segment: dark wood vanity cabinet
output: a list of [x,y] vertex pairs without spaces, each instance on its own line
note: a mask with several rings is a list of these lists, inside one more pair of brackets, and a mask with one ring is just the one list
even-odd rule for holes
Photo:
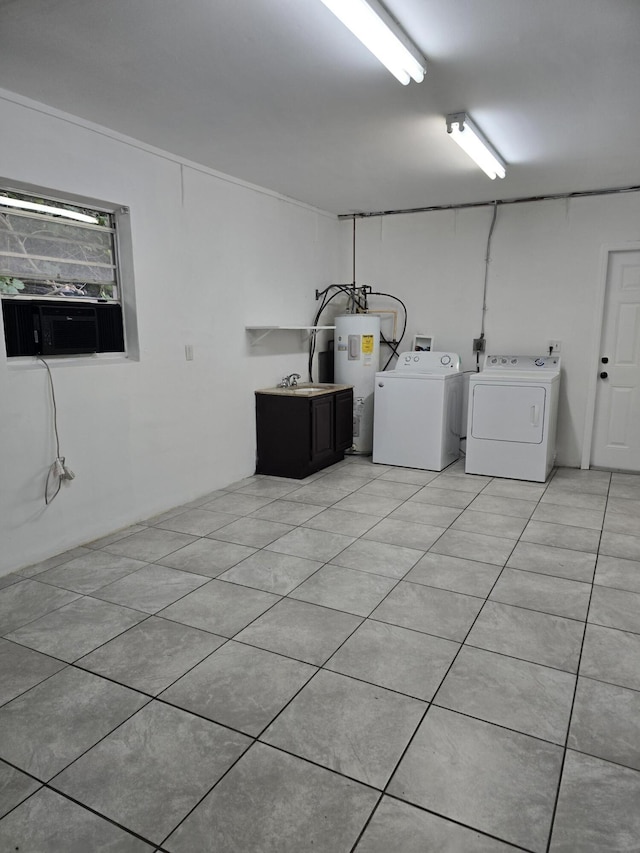
[[344,458],[344,451],[352,445],[353,403],[352,388],[309,396],[256,392],[257,459],[256,473],[301,479]]

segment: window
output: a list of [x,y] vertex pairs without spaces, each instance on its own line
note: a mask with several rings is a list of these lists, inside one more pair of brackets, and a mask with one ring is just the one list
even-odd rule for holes
[[118,263],[116,212],[95,209],[64,201],[0,189],[0,293],[8,356],[43,354],[60,354],[125,351]]

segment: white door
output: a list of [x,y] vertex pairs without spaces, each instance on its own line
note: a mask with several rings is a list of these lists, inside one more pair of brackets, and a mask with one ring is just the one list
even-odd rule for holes
[[591,458],[591,466],[640,472],[640,251],[620,250],[609,253],[604,312]]
[[473,393],[471,434],[474,439],[487,439],[500,441],[536,444],[542,443],[546,393],[544,388],[539,386],[477,383],[473,388]]

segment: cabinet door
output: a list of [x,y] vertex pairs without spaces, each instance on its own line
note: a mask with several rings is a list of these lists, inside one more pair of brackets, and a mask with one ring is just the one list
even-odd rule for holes
[[334,428],[334,395],[325,395],[311,401],[311,458],[312,464],[326,456],[331,456],[334,452],[335,433]]
[[351,447],[353,443],[353,394],[352,390],[338,391],[335,397],[335,447],[336,451],[344,451]]

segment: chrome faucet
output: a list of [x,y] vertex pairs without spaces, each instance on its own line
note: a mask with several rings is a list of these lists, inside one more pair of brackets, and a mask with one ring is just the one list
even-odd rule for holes
[[288,387],[293,387],[297,386],[297,380],[301,378],[300,374],[294,373],[284,377],[283,378],[277,387],[287,388]]

